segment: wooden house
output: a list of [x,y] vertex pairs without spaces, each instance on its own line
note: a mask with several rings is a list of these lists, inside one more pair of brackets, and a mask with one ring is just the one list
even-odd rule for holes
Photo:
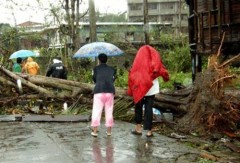
[[222,48],[222,52],[223,56],[235,55],[240,53],[240,0],[185,0],[189,6],[189,40],[191,49],[193,78],[195,77],[196,72],[200,72],[202,68],[201,58],[204,55],[216,54],[219,47],[224,33],[225,35]]

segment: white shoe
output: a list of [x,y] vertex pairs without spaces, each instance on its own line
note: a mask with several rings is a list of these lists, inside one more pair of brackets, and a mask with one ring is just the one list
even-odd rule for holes
[[91,134],[93,137],[97,137],[99,135],[97,133],[91,132]]
[[107,136],[111,136],[111,133],[106,132]]

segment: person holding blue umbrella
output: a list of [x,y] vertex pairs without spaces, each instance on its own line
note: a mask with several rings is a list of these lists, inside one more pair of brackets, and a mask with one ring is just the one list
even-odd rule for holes
[[98,56],[100,63],[100,64],[94,67],[93,72],[93,80],[95,84],[95,86],[93,90],[94,95],[93,100],[93,106],[91,124],[93,130],[91,134],[92,136],[96,137],[98,136],[97,129],[98,131],[98,126],[100,126],[100,122],[103,109],[104,107],[105,111],[105,125],[107,128],[107,136],[111,136],[111,130],[114,124],[113,115],[113,111],[114,99],[115,89],[114,84],[116,72],[114,68],[106,64],[108,58],[106,54],[102,53]]

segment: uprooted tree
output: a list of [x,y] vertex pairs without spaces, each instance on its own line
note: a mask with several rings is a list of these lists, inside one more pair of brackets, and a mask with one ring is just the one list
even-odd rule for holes
[[193,89],[189,97],[189,103],[187,106],[188,113],[184,117],[178,121],[178,127],[183,131],[188,132],[197,131],[201,134],[211,133],[215,131],[223,131],[221,132],[230,131],[235,131],[237,123],[240,121],[240,99],[239,92],[234,94],[234,90],[228,91],[225,89],[227,85],[231,84],[231,83],[236,76],[229,71],[229,66],[232,62],[240,59],[240,54],[228,60],[221,63],[220,59],[222,42],[217,53],[210,56],[208,64],[208,68],[203,72],[198,74],[194,83]]

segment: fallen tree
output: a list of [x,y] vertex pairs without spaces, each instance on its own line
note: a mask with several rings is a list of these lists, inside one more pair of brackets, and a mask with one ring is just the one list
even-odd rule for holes
[[[91,109],[92,103],[92,92],[94,85],[80,82],[49,77],[38,75],[31,75],[19,73],[14,73],[8,70],[1,66],[0,71],[1,75],[0,80],[1,85],[3,86],[1,90],[3,96],[0,100],[0,106],[11,104],[15,104],[27,99],[37,101],[41,101],[41,105],[45,104],[46,105],[53,101],[61,103],[67,102],[72,110],[78,105],[87,105],[89,109]],[[186,114],[184,106],[187,102],[187,96],[191,93],[191,88],[186,89],[167,93],[161,93],[156,96],[154,107],[159,108],[164,111],[165,110],[170,110],[176,113]],[[132,98],[126,94],[126,90],[122,88],[117,87],[115,97],[115,114],[123,117],[128,112],[130,108],[134,106]],[[18,88],[17,81],[20,80],[22,84],[22,90]]]
[[[19,89],[17,85],[17,80],[21,80],[23,86],[23,90],[22,94],[34,94],[39,96],[39,98],[46,98],[63,99],[61,100],[69,99],[73,99],[73,100],[77,98],[81,95],[91,95],[94,85],[92,84],[85,83],[74,81],[55,78],[47,77],[39,75],[31,75],[19,73],[14,73],[8,70],[3,67],[0,67],[1,76],[0,81],[2,85],[6,85],[10,87],[10,88],[14,87],[19,94],[14,94],[20,96],[21,96]],[[171,93],[163,93],[156,96],[156,100],[157,104],[154,106],[158,107],[158,104],[162,106],[167,105],[171,108],[177,110],[178,105],[186,104],[186,100],[182,100],[182,97],[189,95],[191,91],[191,87],[185,90],[180,90],[186,92],[184,93],[175,92]],[[125,89],[120,88],[116,87],[116,98],[124,98],[131,99],[131,97],[127,96]]]

